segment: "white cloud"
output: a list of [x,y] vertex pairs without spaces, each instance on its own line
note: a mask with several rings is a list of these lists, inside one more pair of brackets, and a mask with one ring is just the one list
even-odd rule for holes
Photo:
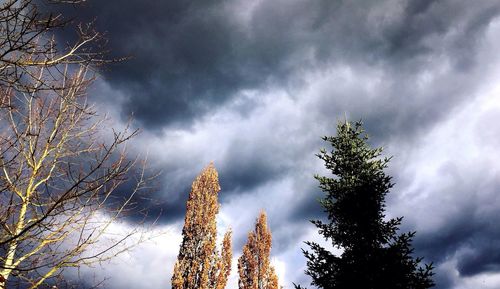
[[[267,210],[275,239],[273,255],[283,286],[290,288],[291,282],[308,283],[304,274],[305,260],[300,251],[304,240],[321,240],[313,226],[303,227],[307,220],[291,221],[296,209],[316,185],[311,175],[324,172],[322,164],[313,156],[321,146],[320,135],[333,134],[335,121],[346,112],[350,118],[363,118],[368,126],[379,131],[367,131],[388,147],[386,153],[394,156],[389,172],[398,182],[389,197],[389,216],[405,216],[404,226],[421,234],[437,232],[463,213],[464,207],[472,205],[487,216],[500,209],[500,198],[491,191],[477,190],[483,182],[498,180],[500,176],[499,158],[500,86],[500,64],[498,60],[500,20],[489,23],[484,37],[474,38],[478,47],[472,60],[478,63],[469,70],[456,68],[457,56],[452,53],[465,27],[462,22],[443,35],[431,33],[421,41],[434,52],[425,54],[410,64],[411,59],[401,59],[401,63],[392,64],[381,61],[351,63],[352,59],[339,57],[333,64],[298,69],[288,83],[282,86],[272,83],[259,89],[238,91],[233,99],[200,118],[188,129],[164,128],[160,133],[145,131],[135,143],[136,150],[149,150],[153,165],[165,168],[164,198],[172,198],[180,186],[188,186],[201,168],[213,160],[220,171],[230,174],[260,160],[256,168],[268,167],[275,169],[273,178],[241,191],[229,192],[223,186],[221,195],[227,194],[219,218],[219,234],[227,227],[233,227],[234,238],[241,246],[261,207]],[[97,272],[101,276],[111,276],[109,283],[117,288],[146,286],[141,282],[147,279],[152,288],[167,288],[180,240],[179,225],[166,226],[172,232],[157,239],[156,244],[145,244]],[[456,261],[457,255],[453,255],[438,267],[455,281],[455,289],[499,287],[499,275],[485,274],[465,278],[458,275]],[[369,23],[390,26],[402,21],[400,6],[393,7],[397,13],[389,13],[382,4],[369,15]],[[230,288],[234,289],[237,283],[236,261],[238,256],[235,252]],[[247,26],[253,13],[241,10],[238,15]],[[241,2],[234,6],[254,9],[260,0],[250,4]],[[460,196],[453,192],[464,191]]]
[[[168,288],[170,285],[170,280],[173,270],[174,263],[177,257],[181,240],[181,235],[177,225],[162,226],[154,227],[146,231],[141,235],[134,235],[127,240],[125,246],[136,244],[130,249],[122,253],[110,260],[91,266],[93,267],[81,266],[77,271],[73,270],[66,273],[73,278],[79,278],[84,281],[87,285],[93,285],[105,280],[104,288]],[[91,250],[98,251],[101,246],[107,246],[107,236],[111,237],[122,236],[134,229],[130,224],[119,222],[121,223],[114,223],[106,230],[106,234]],[[103,215],[98,218],[108,218]],[[139,238],[146,240],[141,242]],[[93,252],[87,252],[88,255]],[[118,249],[123,248],[121,245]]]

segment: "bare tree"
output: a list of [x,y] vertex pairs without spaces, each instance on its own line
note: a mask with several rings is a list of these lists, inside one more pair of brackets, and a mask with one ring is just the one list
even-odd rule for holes
[[[94,79],[93,65],[101,62],[100,53],[95,53],[85,46],[101,37],[87,27],[79,26],[79,41],[59,51],[52,30],[65,25],[60,15],[45,15],[38,10],[34,0],[7,0],[0,4],[0,107],[0,289],[15,287],[37,288],[44,284],[53,284],[62,278],[63,270],[106,261],[143,240],[144,227],[137,226],[124,233],[111,235],[109,228],[133,208],[136,195],[148,179],[145,174],[143,162],[136,158],[129,159],[126,149],[126,142],[137,135],[137,131],[126,127],[123,131],[109,130],[106,118],[99,115],[87,98],[87,89]],[[75,3],[80,1],[62,1],[57,2]]]
[[[91,25],[77,25],[76,30],[77,37],[74,43],[62,45],[55,40],[54,32],[61,28],[67,26],[68,22],[60,13],[43,12],[38,6],[43,3],[75,3],[85,2],[85,0],[54,0],[48,1],[22,0],[5,0],[0,6],[0,88],[10,87],[22,91],[33,90],[33,78],[37,80],[37,67],[55,67],[62,64],[90,64],[94,65],[106,62],[103,57],[104,52],[100,44],[102,39],[101,34],[93,30]],[[47,85],[44,85],[37,82],[37,89],[53,89]],[[56,73],[58,69],[51,72]]]
[[[108,240],[109,246],[99,245],[100,251],[89,250],[105,236],[108,227],[119,219],[132,203],[134,195],[145,182],[144,169],[140,172],[133,188],[125,195],[117,191],[130,177],[130,173],[137,161],[128,159],[125,144],[137,131],[113,131],[108,141],[102,140],[105,120],[99,117],[87,100],[85,92],[91,80],[85,67],[80,68],[60,81],[58,90],[37,90],[33,93],[16,93],[12,91],[3,95],[8,108],[0,110],[0,190],[0,243],[2,254],[0,258],[0,274],[8,285],[10,280],[28,284],[30,288],[36,288],[48,279],[56,277],[64,268],[85,265],[109,259],[129,246],[123,241],[141,229],[134,229],[122,236]],[[41,67],[39,75],[41,79],[47,70]]]

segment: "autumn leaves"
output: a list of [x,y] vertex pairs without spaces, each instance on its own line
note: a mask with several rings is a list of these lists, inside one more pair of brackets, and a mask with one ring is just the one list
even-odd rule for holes
[[217,196],[220,189],[217,172],[211,164],[199,175],[193,183],[187,204],[187,208],[183,230],[183,237],[177,261],[174,268],[174,273],[172,279],[172,288],[179,289],[195,288],[206,289],[212,288],[217,289],[225,288],[230,271],[232,254],[231,247],[231,231],[226,232],[223,243],[220,255],[216,246],[216,218],[219,208]]
[[[217,172],[214,166],[210,163],[193,182],[188,201],[184,227],[182,232],[183,238],[172,278],[172,289],[221,289],[225,288],[230,273],[232,256],[231,237],[231,230],[225,233],[219,254],[216,244],[216,216],[219,210],[218,195],[220,189]],[[249,233],[247,243],[243,248],[243,255],[238,259],[239,289],[278,289],[278,280],[274,268],[270,265],[271,233],[268,227],[265,213],[261,212],[253,231]]]
[[243,248],[243,253],[238,262],[238,266],[239,280],[238,284],[240,289],[255,289],[259,288],[270,289],[278,289],[278,279],[274,269],[270,264],[270,259],[269,261],[272,240],[271,233],[267,225],[267,219],[265,213],[261,212],[256,222],[254,231],[249,233],[247,243]]

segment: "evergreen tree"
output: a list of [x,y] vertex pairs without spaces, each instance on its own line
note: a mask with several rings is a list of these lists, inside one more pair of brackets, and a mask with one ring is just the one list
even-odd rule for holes
[[225,288],[230,271],[232,254],[231,247],[231,232],[229,231],[225,234],[222,245],[222,251],[220,255],[216,247],[216,216],[219,210],[218,195],[220,189],[217,172],[213,165],[211,164],[202,171],[193,183],[187,204],[187,208],[183,230],[183,238],[172,278],[172,289],[221,289]]
[[278,289],[278,279],[273,266],[270,265],[270,255],[272,240],[271,233],[267,225],[267,218],[265,213],[261,212],[256,222],[254,231],[249,232],[248,236],[248,240],[246,244],[243,248],[243,254],[238,260],[239,281],[238,284],[240,289]]
[[327,215],[328,222],[317,220],[312,221],[317,227],[322,236],[343,252],[338,256],[313,242],[306,242],[312,251],[303,251],[308,261],[306,273],[313,279],[311,284],[319,288],[338,289],[360,288],[367,289],[420,289],[433,287],[432,274],[432,264],[420,266],[421,258],[413,258],[411,242],[416,232],[397,234],[403,217],[385,220],[385,197],[393,185],[391,178],[383,172],[391,158],[381,158],[382,148],[371,149],[367,143],[368,138],[359,122],[353,124],[347,121],[338,123],[336,136],[322,138],[334,147],[330,153],[323,148],[317,156],[324,161],[326,168],[332,172],[333,177],[315,176],[326,196],[320,201]]

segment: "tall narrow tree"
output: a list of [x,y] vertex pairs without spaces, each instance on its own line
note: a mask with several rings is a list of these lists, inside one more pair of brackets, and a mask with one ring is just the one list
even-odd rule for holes
[[247,244],[243,248],[243,253],[238,262],[239,280],[238,284],[240,289],[278,289],[278,279],[274,267],[270,265],[270,254],[272,243],[272,238],[271,233],[267,225],[267,218],[265,213],[261,212],[256,222],[254,231],[249,232]]
[[218,195],[220,188],[218,180],[218,174],[212,163],[205,168],[192,184],[192,188],[187,203],[187,208],[183,230],[183,239],[177,261],[175,265],[172,280],[172,288],[177,289],[223,289],[226,285],[231,267],[232,250],[231,249],[231,231],[226,232],[222,244],[221,254],[220,255],[216,246],[216,216],[219,210]]
[[393,185],[391,178],[384,173],[390,158],[381,158],[382,148],[371,149],[367,143],[367,137],[360,122],[353,124],[346,121],[338,124],[336,136],[322,138],[332,145],[333,149],[329,154],[324,148],[317,156],[324,161],[327,169],[331,170],[333,177],[315,176],[326,195],[321,203],[327,214],[328,222],[317,220],[313,222],[318,228],[321,235],[343,251],[339,256],[313,242],[306,242],[313,252],[303,251],[308,260],[306,274],[312,277],[312,284],[320,288],[337,289],[358,288],[371,289],[414,289],[429,288],[433,286],[432,275],[432,265],[420,266],[421,258],[412,258],[411,241],[416,232],[397,234],[402,218],[385,220],[385,197]]

